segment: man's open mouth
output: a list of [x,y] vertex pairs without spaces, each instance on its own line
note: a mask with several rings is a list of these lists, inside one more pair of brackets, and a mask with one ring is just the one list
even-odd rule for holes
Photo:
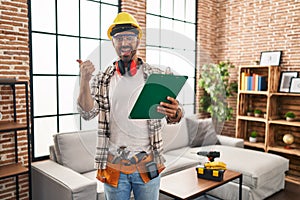
[[130,56],[132,51],[132,49],[130,48],[121,48],[121,56]]

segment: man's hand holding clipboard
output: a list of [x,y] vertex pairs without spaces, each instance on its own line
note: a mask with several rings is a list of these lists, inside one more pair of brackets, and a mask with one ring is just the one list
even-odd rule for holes
[[176,99],[177,96],[180,91],[185,83],[188,77],[186,76],[182,76],[166,74],[150,74],[138,98],[129,115],[129,118],[134,119],[160,119],[166,116],[166,115],[172,118],[176,118],[176,114],[179,114],[174,112],[173,106],[178,107],[178,103]]

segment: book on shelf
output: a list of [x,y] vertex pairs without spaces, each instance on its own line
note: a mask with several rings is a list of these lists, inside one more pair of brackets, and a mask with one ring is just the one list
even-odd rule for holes
[[262,75],[256,74],[254,73],[250,75],[250,74],[243,72],[242,71],[241,80],[241,90],[252,91],[266,91],[267,89],[267,77]]
[[253,73],[252,78],[252,90],[257,91],[257,74]]
[[240,86],[241,84],[240,89],[241,90],[245,90],[245,81],[244,83],[245,77],[245,72],[242,72],[241,75]]
[[247,90],[248,86],[248,84],[247,80],[250,75],[250,73],[242,72],[241,77],[241,90]]
[[267,77],[265,76],[258,76],[258,91],[266,91],[267,89]]
[[252,88],[253,76],[247,76],[247,90],[249,91],[254,90]]

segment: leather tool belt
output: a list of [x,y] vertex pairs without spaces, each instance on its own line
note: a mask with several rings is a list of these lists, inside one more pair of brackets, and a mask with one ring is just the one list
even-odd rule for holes
[[[146,183],[150,181],[152,179],[150,179],[146,165],[151,162],[153,161],[153,155],[151,154],[149,155],[144,152],[140,152],[132,157],[131,159],[120,159],[116,161],[114,156],[110,154],[108,156],[107,168],[105,169],[98,169],[97,174],[97,179],[104,183],[106,183],[114,187],[117,187],[120,175],[120,171],[121,172],[125,174],[130,174],[136,172],[134,171],[138,171],[144,183]],[[161,173],[165,167],[163,164],[159,165],[157,164],[158,173]]]

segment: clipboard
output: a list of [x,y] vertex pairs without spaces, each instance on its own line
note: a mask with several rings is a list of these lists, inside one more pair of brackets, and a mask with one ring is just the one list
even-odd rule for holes
[[188,77],[187,76],[183,76],[168,74],[151,74],[148,78],[131,111],[129,115],[129,119],[161,119],[166,116],[156,111],[158,106],[162,101],[167,102],[167,96],[171,97],[176,98],[186,81]]

